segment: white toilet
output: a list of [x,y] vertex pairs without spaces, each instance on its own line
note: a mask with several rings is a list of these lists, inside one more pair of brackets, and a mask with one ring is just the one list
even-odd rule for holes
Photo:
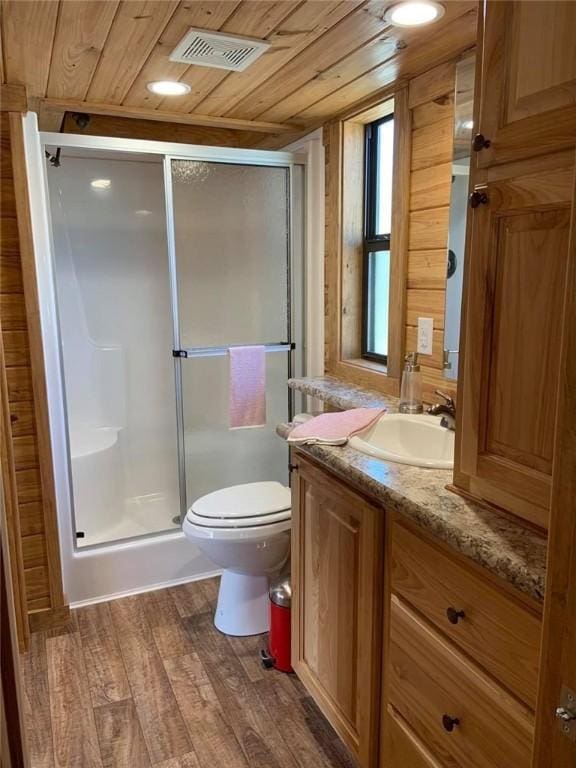
[[236,485],[213,492],[198,499],[189,510],[183,525],[184,534],[203,551],[210,560],[225,569],[221,580],[215,619],[215,626],[226,635],[243,636],[260,634],[269,631],[268,587],[270,577],[281,569],[289,554],[291,518],[291,490],[277,482],[270,481]]

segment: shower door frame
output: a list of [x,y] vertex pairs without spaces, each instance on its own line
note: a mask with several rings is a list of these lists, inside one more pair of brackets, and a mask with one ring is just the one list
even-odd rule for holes
[[[174,382],[176,405],[180,516],[181,523],[187,513],[184,414],[181,367],[183,355],[179,356],[180,342],[174,211],[173,205],[171,165],[173,160],[191,160],[233,165],[243,165],[286,168],[288,172],[287,251],[287,281],[288,339],[285,351],[288,355],[287,373],[289,378],[296,372],[305,376],[305,341],[306,337],[305,298],[303,293],[299,300],[300,312],[293,312],[294,288],[296,280],[305,291],[306,258],[305,237],[306,225],[306,191],[307,155],[290,152],[218,147],[132,139],[39,132],[41,150],[44,155],[49,147],[162,156],[163,160],[163,175],[168,266],[173,333]],[[69,512],[67,516],[72,526],[72,540],[74,555],[163,536],[182,536],[182,530],[157,532],[80,547],[77,546],[67,407],[62,355],[60,350],[60,382],[61,402],[50,406],[51,413],[58,411],[64,426],[66,450],[67,497],[65,501],[57,492],[57,505],[65,504]],[[294,262],[294,219],[292,212],[295,201],[294,166],[302,166],[304,174],[302,186],[302,232],[299,264]],[[50,233],[50,258],[54,280],[54,258],[51,215],[49,205],[47,211]],[[294,393],[288,388],[288,415],[292,417]],[[45,199],[49,201],[48,179],[44,163],[43,173]],[[211,353],[210,347],[203,350],[194,350],[198,355]],[[301,344],[295,345],[292,340],[298,332]],[[60,345],[60,331],[58,323],[58,345]],[[298,313],[301,317],[298,327],[296,321]]]

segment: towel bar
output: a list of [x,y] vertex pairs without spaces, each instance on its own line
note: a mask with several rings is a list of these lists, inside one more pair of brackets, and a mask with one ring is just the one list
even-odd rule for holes
[[[171,351],[174,358],[189,358],[206,357],[227,355],[229,347],[198,347]],[[265,344],[265,352],[287,352],[295,349],[296,345],[292,342],[282,342],[278,343]],[[244,345],[230,345],[233,346],[246,346]]]

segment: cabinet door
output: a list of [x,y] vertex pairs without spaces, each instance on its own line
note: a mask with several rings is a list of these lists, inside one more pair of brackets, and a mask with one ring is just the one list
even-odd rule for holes
[[384,512],[370,504],[343,485],[296,454],[297,471],[293,473],[292,552],[293,607],[292,648],[294,669],[313,698],[340,736],[365,768],[376,765],[380,682],[382,576],[384,525]]
[[477,154],[479,167],[563,149],[574,145],[576,134],[576,3],[551,0],[535,0],[530,2],[489,2],[484,5],[483,43],[480,111],[477,131],[490,141],[490,146]]
[[489,169],[482,173],[487,201],[473,211],[468,259],[464,365],[460,391],[461,403],[460,451],[456,469],[470,478],[469,491],[547,528],[556,415],[560,346],[563,323],[563,301],[568,255],[575,153],[568,152]]

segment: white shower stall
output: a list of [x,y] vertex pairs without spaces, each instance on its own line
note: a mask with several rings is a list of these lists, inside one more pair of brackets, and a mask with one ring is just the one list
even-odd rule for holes
[[[215,569],[181,534],[181,521],[191,503],[207,492],[238,483],[272,479],[288,484],[288,449],[275,434],[276,424],[291,417],[294,403],[286,379],[304,373],[304,159],[291,153],[197,147],[118,139],[35,133],[35,126],[27,125],[27,153],[37,262],[65,587],[73,604],[208,574]],[[228,429],[228,348],[255,344],[266,346],[267,424],[260,429]]]

